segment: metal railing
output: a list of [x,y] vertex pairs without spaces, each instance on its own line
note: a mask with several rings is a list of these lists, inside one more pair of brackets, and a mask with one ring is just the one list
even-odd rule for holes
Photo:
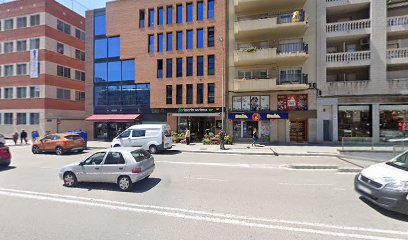
[[344,62],[359,61],[370,60],[371,58],[371,51],[360,51],[356,52],[349,52],[335,53],[331,53],[326,55],[326,62],[329,63]]
[[387,52],[387,57],[388,59],[401,58],[408,58],[408,48],[400,48],[396,49],[388,49]]
[[387,18],[387,26],[392,27],[390,26],[395,26],[408,25],[408,15],[403,15],[405,16],[401,16],[391,17]]
[[299,21],[300,22],[304,22],[305,20],[305,14],[304,10],[295,10],[291,12],[277,13],[271,13],[255,15],[252,16],[238,17],[236,22],[247,21],[253,21],[266,19],[273,18],[277,17],[277,22],[278,24],[289,23],[293,23],[298,21],[293,18],[294,11],[295,12],[300,12]]
[[279,44],[277,53],[280,54],[292,53],[303,52],[308,53],[308,44],[307,44],[303,42],[296,42],[298,43],[293,43]]
[[308,75],[306,74],[301,73],[299,74],[283,74],[281,73],[279,77],[279,79],[277,79],[277,85],[294,84],[308,84]]
[[326,32],[330,33],[335,32],[340,32],[347,31],[364,29],[372,27],[371,26],[371,20],[369,19],[361,19],[363,20],[349,21],[345,22],[329,23],[326,26]]

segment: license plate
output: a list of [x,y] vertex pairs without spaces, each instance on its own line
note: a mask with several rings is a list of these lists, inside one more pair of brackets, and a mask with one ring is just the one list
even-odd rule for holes
[[368,188],[364,186],[360,185],[358,185],[357,188],[363,192],[371,195],[372,193],[372,191]]

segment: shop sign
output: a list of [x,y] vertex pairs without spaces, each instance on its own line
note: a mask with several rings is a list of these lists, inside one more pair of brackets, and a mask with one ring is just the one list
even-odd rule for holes
[[178,111],[176,112],[181,113],[216,113],[221,111],[221,108],[180,108],[176,110]]
[[408,131],[408,122],[399,122],[398,124],[401,131]]
[[230,113],[228,117],[229,117],[230,120],[250,120],[254,121],[267,120],[286,119],[288,119],[288,113]]
[[308,110],[308,99],[307,95],[279,95],[278,98],[278,110],[281,111],[303,111]]

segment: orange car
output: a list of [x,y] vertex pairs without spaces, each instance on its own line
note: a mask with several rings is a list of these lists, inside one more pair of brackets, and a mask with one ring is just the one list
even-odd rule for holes
[[85,140],[78,135],[74,134],[52,134],[48,135],[42,139],[35,142],[32,147],[32,152],[35,154],[46,152],[54,152],[58,155],[61,155],[67,152],[82,152],[85,148]]

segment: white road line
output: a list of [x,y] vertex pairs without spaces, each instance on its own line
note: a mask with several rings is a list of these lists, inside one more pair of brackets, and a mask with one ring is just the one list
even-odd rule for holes
[[219,179],[206,178],[192,177],[184,177],[184,179],[195,180],[200,180],[211,181],[226,182],[227,182],[227,180]]
[[271,223],[275,223],[313,227],[358,232],[378,233],[382,234],[403,235],[408,236],[408,232],[397,231],[393,230],[379,229],[357,227],[341,226],[317,223],[312,223],[296,221],[292,221],[277,219],[271,219],[250,217],[221,213],[208,212],[202,211],[192,210],[177,208],[148,205],[135,204],[101,199],[97,199],[81,197],[69,195],[62,195],[58,194],[44,193],[29,191],[19,190],[0,188],[0,195],[19,194],[27,195],[29,197],[36,197],[53,198],[65,200],[70,201],[83,201],[87,203],[102,204],[107,204],[115,206],[117,205],[126,207],[130,207],[148,209],[162,211],[178,212],[180,213],[201,215],[220,218],[225,218],[237,220],[253,221]]
[[333,184],[304,184],[288,183],[279,183],[279,185],[283,185],[294,186],[333,186]]
[[277,166],[265,164],[252,164],[232,163],[221,163],[201,162],[190,162],[170,161],[164,161],[158,160],[160,161],[154,161],[157,163],[175,164],[184,165],[192,165],[207,166],[226,167],[248,168],[261,169],[281,169]]

